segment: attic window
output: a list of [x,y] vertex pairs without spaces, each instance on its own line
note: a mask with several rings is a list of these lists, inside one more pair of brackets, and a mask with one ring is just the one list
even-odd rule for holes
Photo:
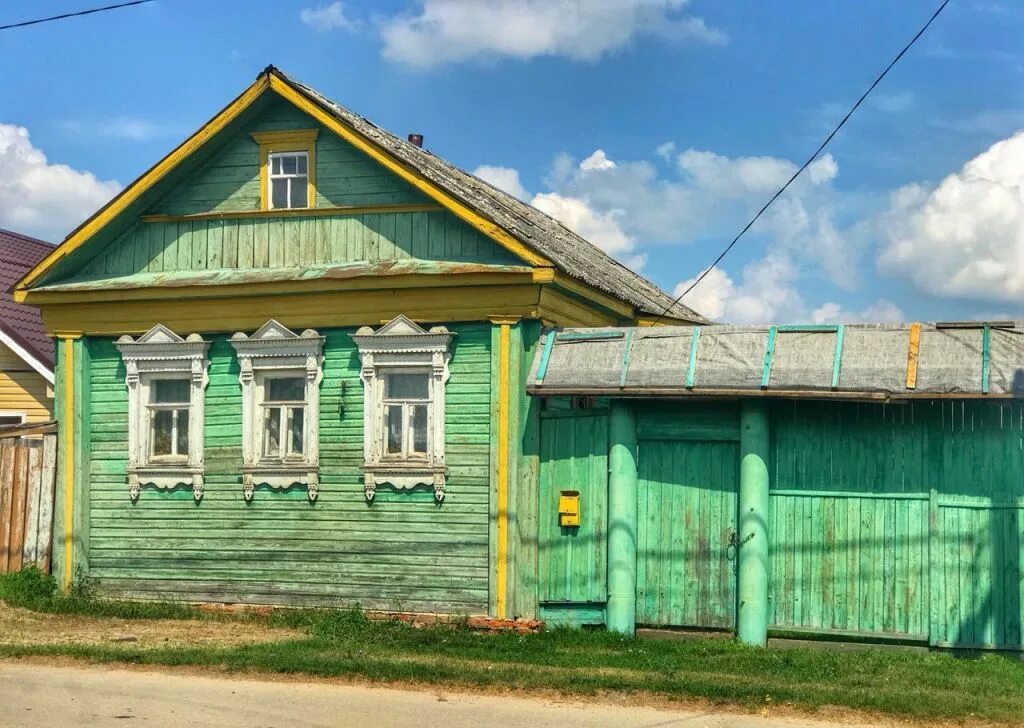
[[268,171],[270,205],[272,209],[308,208],[308,154],[304,152],[271,153],[268,160],[270,167]]
[[260,208],[266,210],[305,209],[315,207],[316,193],[315,189],[316,173],[315,154],[318,129],[294,131],[255,132],[251,135],[260,147]]

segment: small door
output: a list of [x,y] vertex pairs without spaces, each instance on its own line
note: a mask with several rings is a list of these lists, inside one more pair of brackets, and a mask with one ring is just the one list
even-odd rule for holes
[[736,441],[669,440],[640,440],[638,451],[638,529],[637,622],[642,624],[731,629],[735,626],[736,592],[735,547],[729,546],[736,529],[739,447]]
[[[607,597],[607,543],[608,409],[567,409],[546,412],[542,415],[539,523],[539,568],[540,602],[545,603],[581,603],[604,602]],[[576,520],[560,512],[560,505],[578,508],[578,525],[561,525]]]

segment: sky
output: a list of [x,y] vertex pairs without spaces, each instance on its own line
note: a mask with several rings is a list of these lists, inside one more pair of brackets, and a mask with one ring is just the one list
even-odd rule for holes
[[[0,32],[0,226],[56,242],[207,120],[272,64],[395,134],[422,133],[428,149],[542,209],[665,289],[681,293],[818,145],[858,96],[935,10],[940,0],[469,0],[297,1],[159,0],[147,5]],[[712,318],[736,323],[994,319],[1024,318],[1024,4],[1015,0],[954,0],[827,148],[684,302]],[[7,0],[0,5],[0,25],[102,5],[95,0]]]

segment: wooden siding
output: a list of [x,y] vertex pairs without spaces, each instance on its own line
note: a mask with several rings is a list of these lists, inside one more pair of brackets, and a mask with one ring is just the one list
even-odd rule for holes
[[54,496],[54,484],[56,460],[56,434],[46,434],[39,438],[0,437],[0,572],[15,572],[33,565],[45,572],[50,571]]
[[40,422],[52,419],[53,401],[49,383],[5,345],[0,344],[0,412],[17,412],[25,414],[27,422]]
[[772,421],[771,570],[771,621],[776,627],[903,636],[948,646],[1020,648],[1022,620],[1021,517],[1024,506],[1024,426],[1024,407],[1019,403],[929,401],[900,405],[782,402],[774,404]]
[[317,166],[316,183],[317,189],[316,206],[380,205],[430,202],[425,196],[283,99],[275,98],[264,106],[256,118],[225,140],[219,150],[200,170],[181,182],[161,200],[152,205],[148,212],[179,215],[216,211],[258,210],[260,206],[259,169],[259,146],[251,136],[253,132],[319,129],[315,153]]
[[487,612],[490,407],[490,333],[488,325],[457,325],[447,393],[447,458],[450,471],[446,500],[438,507],[429,488],[405,494],[381,487],[372,506],[365,502],[362,490],[362,391],[357,353],[348,330],[326,329],[324,379],[321,389],[321,483],[318,501],[310,505],[301,486],[280,493],[259,486],[251,504],[244,503],[238,467],[241,461],[241,397],[235,354],[226,339],[217,336],[211,349],[210,383],[206,391],[206,484],[203,502],[195,505],[188,487],[165,492],[145,487],[137,503],[129,502],[125,477],[127,445],[126,396],[123,365],[110,339],[90,339],[91,366],[92,446],[90,494],[89,573],[103,595],[256,603],[354,605],[375,609],[481,614]]
[[70,279],[154,273],[217,270],[253,270],[409,259],[440,261],[516,264],[520,262],[501,247],[447,212],[397,212],[331,216],[294,216],[273,218],[207,219],[171,222],[140,222],[135,224]]
[[[585,603],[604,602],[607,598],[607,539],[608,409],[547,411],[542,414],[540,453],[541,458],[539,505],[539,597],[541,603]],[[581,523],[577,528],[559,526],[558,502],[562,490],[579,491]]]

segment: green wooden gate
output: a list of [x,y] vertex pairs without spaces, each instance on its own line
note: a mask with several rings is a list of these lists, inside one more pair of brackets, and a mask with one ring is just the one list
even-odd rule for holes
[[736,596],[735,547],[729,545],[736,528],[739,469],[738,421],[735,407],[675,405],[671,410],[653,410],[638,420],[638,518],[637,623],[678,626],[713,629],[735,628]]
[[[604,408],[551,410],[542,413],[539,521],[539,596],[541,604],[600,604],[607,600],[607,497],[608,475],[608,410]],[[558,501],[562,491],[578,491],[580,499],[580,525],[572,528],[559,526]]]

